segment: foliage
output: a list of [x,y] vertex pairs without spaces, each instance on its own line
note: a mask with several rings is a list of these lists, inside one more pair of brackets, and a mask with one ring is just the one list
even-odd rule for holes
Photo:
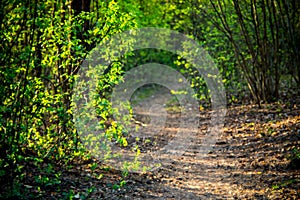
[[[293,63],[299,63],[299,45],[295,46],[299,41],[299,32],[297,32],[297,28],[299,21],[299,5],[294,1],[247,1],[243,2],[239,1],[229,1],[225,0],[216,2],[210,0],[201,10],[199,15],[209,20],[211,25],[218,29],[222,36],[227,38],[223,42],[218,39],[218,44],[224,44],[229,56],[234,55],[237,65],[243,73],[252,96],[256,102],[268,102],[276,99],[279,95],[280,79],[282,74],[291,74],[295,79],[297,85],[299,85],[298,77],[299,73],[299,67],[285,60],[293,55],[293,59],[288,59]],[[231,43],[231,48],[225,43]],[[293,65],[293,71],[289,70]]]
[[[8,1],[3,2],[1,11],[1,35],[0,72],[1,76],[0,123],[1,159],[1,181],[4,190],[11,191],[11,196],[17,195],[20,188],[16,185],[26,177],[23,169],[27,162],[38,166],[47,161],[53,165],[60,166],[68,164],[77,157],[86,157],[84,148],[80,142],[72,119],[73,112],[71,99],[74,80],[76,74],[82,61],[93,46],[111,35],[136,26],[129,13],[123,13],[117,3],[113,1],[106,2],[98,1],[91,1],[93,5],[88,12],[72,9],[75,4],[68,0],[58,1],[48,0],[44,1],[16,1],[12,3]],[[50,181],[48,177],[37,177],[36,184],[48,185],[49,181],[54,184],[59,177]],[[9,178],[8,186],[4,181]]]
[[299,147],[295,147],[291,150],[293,150],[290,156],[289,155],[290,163],[290,167],[294,169],[299,169],[300,167],[300,149]]
[[[219,67],[230,102],[236,102],[238,98],[245,98],[248,90],[255,102],[276,100],[282,87],[287,85],[288,89],[298,88],[300,81],[299,54],[300,40],[299,2],[295,0],[282,1],[254,0],[245,1],[211,0],[171,0],[167,1],[157,0],[132,0],[116,1],[86,0],[88,1],[70,0],[15,1],[3,0],[0,6],[0,150],[0,180],[2,187],[1,197],[21,198],[23,192],[28,191],[21,184],[29,180],[28,169],[29,165],[39,171],[40,175],[33,178],[34,186],[40,195],[46,187],[59,187],[63,171],[56,168],[71,168],[75,161],[89,161],[92,156],[86,149],[74,124],[76,106],[72,97],[74,93],[74,85],[82,64],[94,47],[105,42],[113,35],[122,31],[147,26],[169,28],[189,35],[200,43],[211,55]],[[158,62],[172,67],[188,78],[196,92],[198,100],[209,101],[209,91],[203,78],[186,60],[163,50],[144,49],[134,51],[115,60],[108,66],[97,66],[102,74],[98,79],[96,93],[91,105],[96,111],[100,128],[109,139],[117,141],[121,145],[126,146],[127,141],[123,138],[124,131],[121,125],[114,121],[111,116],[118,113],[112,108],[110,100],[112,89],[121,82],[125,72],[136,66],[150,62]],[[74,198],[78,196],[71,190],[63,194],[68,198]],[[299,162],[299,149],[294,155],[296,161]],[[113,187],[116,189],[125,185],[125,181]],[[106,54],[114,54],[113,49]],[[91,165],[93,172],[96,165]]]

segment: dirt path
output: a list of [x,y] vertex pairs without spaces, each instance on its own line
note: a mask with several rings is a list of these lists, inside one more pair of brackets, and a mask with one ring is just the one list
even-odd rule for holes
[[[249,199],[300,199],[300,163],[291,163],[289,157],[295,147],[299,147],[300,139],[300,98],[278,104],[263,105],[261,109],[254,105],[228,107],[223,131],[215,145],[206,157],[201,158],[197,157],[202,144],[201,140],[206,135],[210,119],[209,110],[197,111],[197,118],[199,125],[198,131],[190,144],[185,144],[184,152],[175,154],[165,153],[160,151],[176,137],[176,133],[180,130],[180,120],[188,121],[191,116],[186,116],[181,113],[177,103],[168,93],[162,91],[143,97],[143,101],[136,101],[133,97],[135,119],[131,125],[139,127],[138,131],[134,133],[132,139],[128,138],[129,147],[136,144],[140,145],[141,155],[151,155],[153,159],[148,160],[150,165],[152,161],[159,160],[162,165],[154,170],[146,173],[129,173],[123,180],[127,183],[121,187],[115,185],[122,181],[122,171],[102,168],[100,162],[97,168],[92,171],[90,166],[98,160],[81,165],[74,164],[74,168],[61,172],[59,191],[51,186],[42,189],[43,199],[65,199],[71,189],[74,199],[135,199]],[[190,136],[191,132],[183,129],[184,136]],[[38,192],[31,186],[32,193]],[[136,142],[135,138],[139,136],[140,140]],[[27,185],[32,184],[29,178]],[[104,175],[99,179],[99,174]],[[30,174],[34,170],[29,169]],[[298,166],[297,170],[294,166]]]
[[[265,109],[260,109],[256,106],[239,106],[228,108],[225,124],[224,131],[213,149],[205,158],[197,159],[197,154],[201,145],[201,139],[205,135],[209,121],[209,112],[199,112],[199,118],[200,124],[199,131],[192,145],[188,147],[183,155],[158,155],[163,166],[147,174],[132,174],[128,177],[126,186],[116,191],[114,195],[104,194],[109,199],[300,199],[300,174],[299,170],[291,168],[290,162],[287,157],[293,147],[300,145],[300,112],[299,104],[291,105],[264,105]],[[139,105],[137,104],[134,111],[136,115],[136,122],[140,127],[139,132],[144,134],[145,138],[156,140],[156,146],[151,147],[140,145],[147,152],[155,151],[168,143],[178,130],[179,119],[189,116],[182,116],[175,111],[167,112],[167,118],[163,127],[156,127],[158,123],[153,116],[155,110],[147,108],[146,104],[161,105],[166,105],[166,95],[154,94]],[[167,111],[156,110],[156,114],[161,117]],[[157,135],[156,130],[161,130]]]

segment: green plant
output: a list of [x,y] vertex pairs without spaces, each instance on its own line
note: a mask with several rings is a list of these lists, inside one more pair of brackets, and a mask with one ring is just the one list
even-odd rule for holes
[[[9,195],[15,195],[21,186],[23,181],[27,178],[24,172],[24,163],[30,163],[36,166],[43,166],[42,163],[46,163],[45,171],[40,169],[35,173],[46,173],[47,175],[36,175],[35,182],[39,185],[47,186],[60,184],[59,177],[51,177],[55,166],[68,168],[75,159],[89,159],[86,151],[76,130],[74,122],[74,103],[71,98],[75,81],[79,68],[89,52],[98,43],[123,30],[136,27],[136,22],[129,12],[124,12],[115,1],[84,1],[85,4],[90,3],[91,5],[78,6],[75,1],[68,0],[56,1],[51,0],[39,1],[17,1],[13,2],[4,0],[1,4],[0,21],[0,33],[2,37],[0,43],[0,86],[0,152],[7,152],[0,155],[0,171],[1,183],[8,179],[9,183],[4,185],[2,189]],[[107,83],[100,84],[99,91],[103,92],[106,87],[110,87],[118,80],[121,70],[119,65],[108,77],[111,81]],[[115,125],[108,132],[113,135],[119,136],[121,129]],[[125,140],[119,140],[124,144]],[[108,114],[112,112],[107,110]]]
[[300,148],[293,147],[295,148],[292,149],[292,151],[289,157],[288,157],[290,161],[290,167],[294,169],[299,169],[300,167]]

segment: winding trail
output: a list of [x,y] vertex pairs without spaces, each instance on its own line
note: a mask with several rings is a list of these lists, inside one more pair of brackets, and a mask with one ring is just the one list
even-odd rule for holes
[[[133,129],[139,127],[136,132],[132,132],[132,136],[128,138],[128,148],[139,145],[141,152],[140,159],[146,154],[144,161],[151,165],[156,162],[161,163],[160,167],[155,168],[151,171],[143,173],[130,173],[123,180],[127,183],[122,187],[114,187],[115,183],[122,181],[122,172],[114,169],[104,170],[99,162],[99,168],[93,171],[86,166],[79,167],[64,174],[62,185],[72,189],[79,193],[87,191],[91,186],[95,189],[89,194],[88,199],[105,199],[109,200],[120,199],[159,199],[163,200],[174,199],[261,199],[300,199],[300,170],[294,167],[300,164],[291,162],[289,156],[293,153],[293,149],[300,146],[300,98],[295,98],[284,103],[264,104],[261,109],[254,105],[236,105],[228,108],[222,133],[213,148],[206,156],[201,158],[197,156],[202,145],[202,141],[210,124],[210,110],[197,111],[196,119],[199,123],[199,128],[192,138],[191,143],[186,145],[184,152],[172,154],[161,150],[169,144],[179,131],[190,137],[191,132],[187,129],[180,131],[180,120],[189,120],[189,116],[184,116],[178,108],[178,104],[167,91],[160,90],[147,96],[143,96],[142,100],[133,98],[133,109],[134,119],[131,124]],[[100,174],[104,176],[100,179],[96,177]],[[139,137],[138,142],[134,137]]]
[[[198,117],[200,124],[198,133],[190,145],[182,155],[173,154],[159,155],[162,166],[151,172],[143,174],[132,174],[128,177],[126,186],[123,190],[124,196],[115,195],[115,199],[295,199],[299,199],[300,171],[289,167],[289,161],[286,156],[291,147],[300,145],[300,127],[299,104],[291,108],[284,108],[279,113],[276,107],[265,110],[252,105],[228,108],[225,125],[223,129],[223,133],[214,147],[206,157],[197,160],[197,153],[201,146],[201,139],[206,133],[210,118],[208,110],[199,112]],[[145,153],[154,151],[166,145],[178,130],[179,119],[190,116],[183,116],[172,108],[167,113],[167,118],[162,127],[157,127],[157,120],[155,124],[155,115],[160,117],[167,112],[159,110],[155,112],[144,105],[165,105],[171,99],[166,99],[166,92],[161,92],[153,95],[135,106],[136,123],[140,126],[139,133],[141,137],[157,141],[155,147],[139,144]],[[286,183],[287,187],[275,188],[282,183]],[[292,180],[294,184],[288,184]],[[190,134],[187,129],[186,134]]]
[[[59,181],[60,184],[41,187],[32,185],[41,172],[36,166],[30,163],[26,165],[27,174],[24,185],[29,194],[38,194],[41,199],[66,199],[70,195],[77,199],[105,199],[109,200],[126,199],[130,200],[147,199],[175,200],[180,199],[279,199],[300,199],[300,159],[290,160],[295,148],[300,146],[300,96],[284,100],[280,103],[264,104],[261,109],[255,105],[237,105],[228,107],[223,131],[213,149],[204,157],[199,157],[199,151],[204,144],[202,142],[210,125],[210,109],[203,109],[195,111],[196,115],[195,119],[199,126],[196,132],[180,126],[181,121],[189,122],[192,117],[182,113],[177,100],[166,90],[160,89],[154,92],[144,91],[140,94],[136,93],[132,100],[134,118],[131,125],[133,131],[128,136],[128,146],[120,150],[125,151],[138,144],[141,152],[139,159],[149,166],[159,163],[162,165],[147,172],[129,172],[127,176],[123,176],[125,172],[107,166],[95,158],[82,159],[74,160],[72,165],[62,169],[59,165],[54,168],[60,174],[57,180],[55,174],[42,174]],[[181,139],[177,144],[182,145],[181,152],[173,153],[166,151],[166,147],[175,137],[181,137],[185,143],[180,144]],[[47,163],[41,163],[41,167],[47,170]],[[191,140],[185,140],[184,136]],[[177,134],[181,131],[182,135]]]

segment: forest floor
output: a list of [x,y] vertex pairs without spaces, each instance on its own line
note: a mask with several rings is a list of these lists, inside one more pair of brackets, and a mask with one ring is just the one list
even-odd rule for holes
[[[293,149],[300,146],[300,98],[294,98],[290,101],[262,105],[261,108],[254,104],[228,106],[223,131],[213,149],[204,157],[200,158],[196,156],[201,146],[201,141],[209,125],[209,111],[205,110],[198,111],[197,118],[200,123],[197,139],[188,146],[183,154],[160,156],[161,166],[149,172],[141,173],[129,173],[127,177],[122,177],[122,172],[118,170],[98,168],[93,171],[83,165],[63,173],[61,187],[72,189],[75,200],[84,197],[80,194],[86,194],[87,199],[300,199],[300,178],[299,159],[291,162],[290,157],[293,153]],[[145,103],[166,104],[166,96],[161,93],[155,93],[143,99],[144,103],[137,102],[134,109],[135,125],[141,126],[140,132],[145,131],[145,138],[151,138],[156,141],[156,148],[149,147],[148,143],[140,144],[141,152],[148,152],[166,145],[174,136],[180,128],[178,125],[179,121],[190,116],[180,115],[176,109],[169,109],[167,113],[167,119],[159,129],[158,133],[155,132],[159,123],[147,123],[147,116],[152,115],[155,109],[145,111]],[[51,199],[61,198],[58,192],[45,189],[45,195]],[[92,174],[103,174],[102,179],[97,179]],[[123,181],[127,182],[121,188],[117,184]],[[88,188],[94,188],[91,192],[87,193]]]

